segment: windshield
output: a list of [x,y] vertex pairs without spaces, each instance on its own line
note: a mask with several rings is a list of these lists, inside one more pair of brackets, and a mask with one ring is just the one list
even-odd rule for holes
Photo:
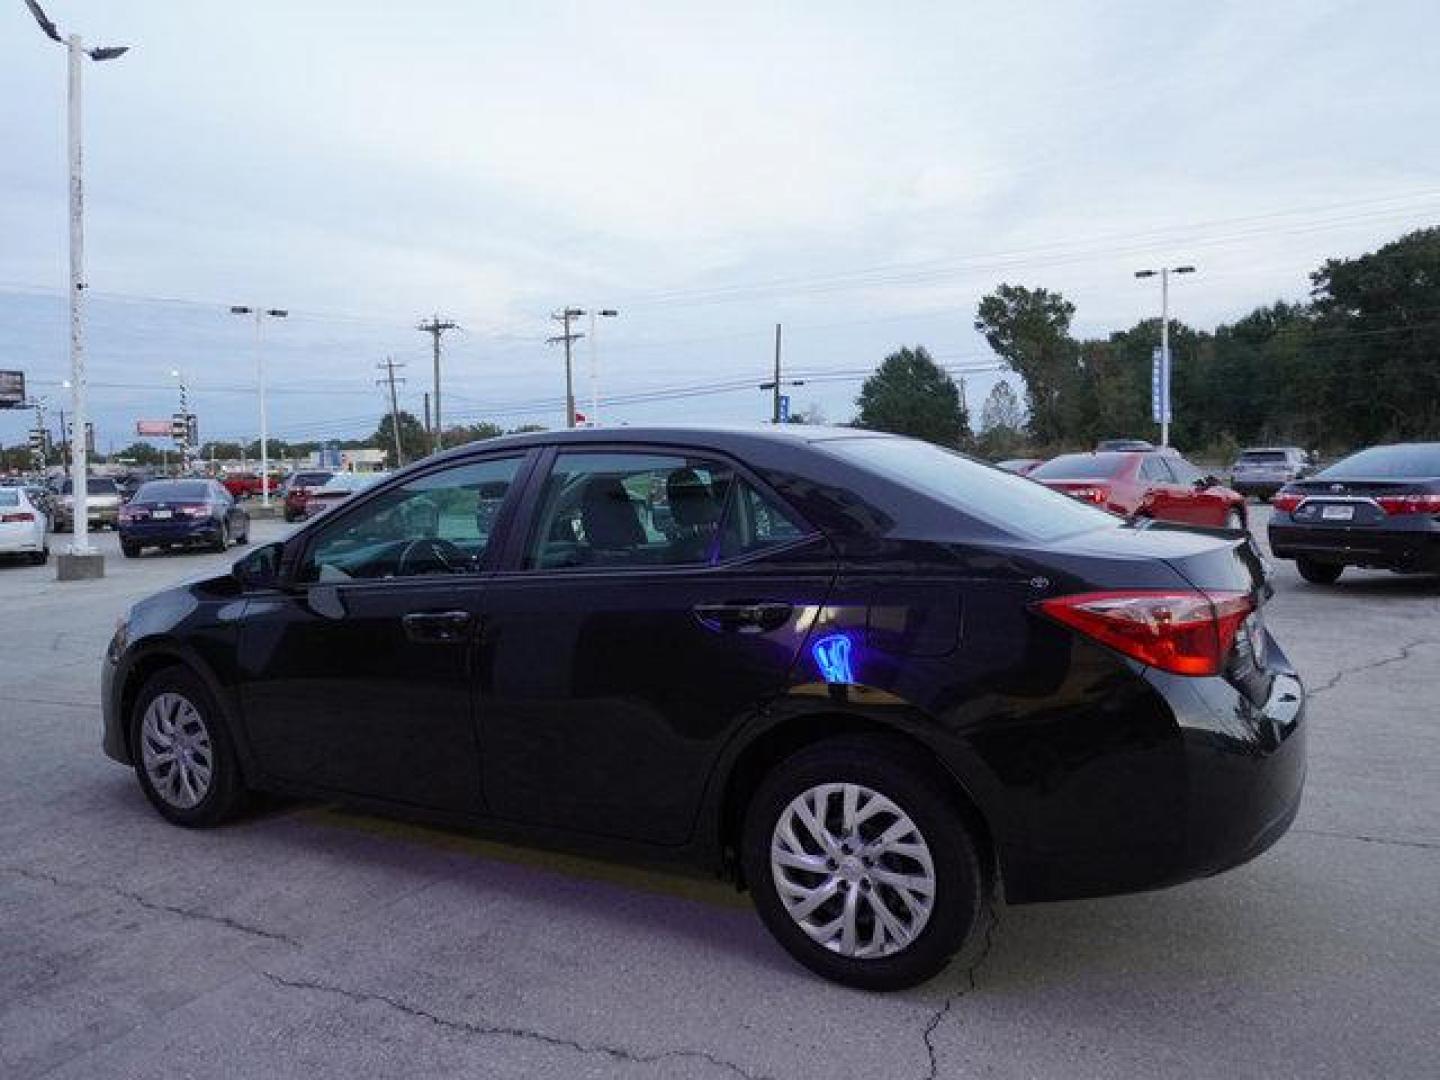
[[138,490],[134,498],[134,502],[189,501],[206,501],[211,494],[209,484],[203,481],[161,481],[146,483]]
[[1097,453],[1093,454],[1070,454],[1058,456],[1032,470],[1028,476],[1033,479],[1098,479],[1114,477],[1126,461],[1125,457],[1113,454]]
[[1372,447],[1345,458],[1317,474],[1319,478],[1338,479],[1440,477],[1440,443],[1422,443]]
[[816,444],[819,449],[908,488],[939,500],[970,516],[1025,539],[1042,541],[1089,530],[1119,527],[1121,523],[1115,516],[1077,501],[1031,481],[928,443],[902,438],[859,438],[829,440]]

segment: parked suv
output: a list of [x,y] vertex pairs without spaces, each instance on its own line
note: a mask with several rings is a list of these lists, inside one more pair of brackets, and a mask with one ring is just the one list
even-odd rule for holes
[[1305,451],[1297,447],[1249,448],[1242,452],[1232,467],[1231,487],[1247,497],[1254,496],[1266,502],[1286,484],[1309,475],[1312,469],[1309,457]]
[[[119,486],[113,478],[89,477],[87,481],[86,503],[88,520],[91,525],[118,527],[120,505],[122,500]],[[66,478],[61,487],[55,513],[54,529],[57,533],[74,530],[74,493],[72,480]]]

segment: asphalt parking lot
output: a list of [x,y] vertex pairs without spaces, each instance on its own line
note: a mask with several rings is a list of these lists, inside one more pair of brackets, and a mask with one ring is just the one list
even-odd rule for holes
[[[131,775],[99,751],[98,661],[117,617],[133,598],[234,558],[207,554],[121,559],[113,534],[101,534],[109,576],[98,582],[57,584],[52,568],[0,565],[0,1077],[242,1076],[729,1077],[1284,1077],[1435,1076],[1440,1026],[1440,579],[1350,571],[1334,589],[1307,585],[1283,562],[1266,619],[1310,687],[1310,771],[1305,804],[1292,831],[1264,857],[1230,874],[1159,893],[1004,910],[986,950],[920,990],[880,997],[829,986],[794,965],[769,938],[741,895],[708,880],[502,846],[467,833],[417,827],[312,804],[271,804],[225,829],[192,832],[165,825],[146,804]],[[256,542],[282,534],[279,524],[255,522]]]

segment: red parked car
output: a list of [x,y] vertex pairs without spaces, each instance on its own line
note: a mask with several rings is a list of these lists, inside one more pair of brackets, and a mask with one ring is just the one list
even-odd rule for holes
[[1029,478],[1123,516],[1137,516],[1214,527],[1244,528],[1246,524],[1245,498],[1184,459],[1173,450],[1077,453],[1058,456],[1028,473]]
[[[262,482],[259,473],[229,473],[222,477],[221,482],[231,497],[237,500],[253,497],[259,498],[262,494]],[[269,486],[272,497],[280,490],[281,480],[272,473]]]

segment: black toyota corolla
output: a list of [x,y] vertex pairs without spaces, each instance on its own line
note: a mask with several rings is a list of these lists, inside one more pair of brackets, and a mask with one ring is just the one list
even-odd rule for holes
[[105,752],[133,768],[155,809],[177,825],[206,825],[235,814],[247,789],[348,799],[548,843],[703,862],[748,888],[767,927],[799,962],[836,981],[878,990],[908,986],[935,974],[984,924],[992,901],[1034,902],[1156,888],[1215,873],[1254,857],[1285,832],[1299,805],[1304,774],[1302,686],[1261,618],[1267,587],[1252,543],[1240,533],[1134,524],[931,444],[859,431],[797,427],[762,430],[632,429],[545,433],[490,440],[423,460],[215,577],[138,602],[118,630],[104,666]]

